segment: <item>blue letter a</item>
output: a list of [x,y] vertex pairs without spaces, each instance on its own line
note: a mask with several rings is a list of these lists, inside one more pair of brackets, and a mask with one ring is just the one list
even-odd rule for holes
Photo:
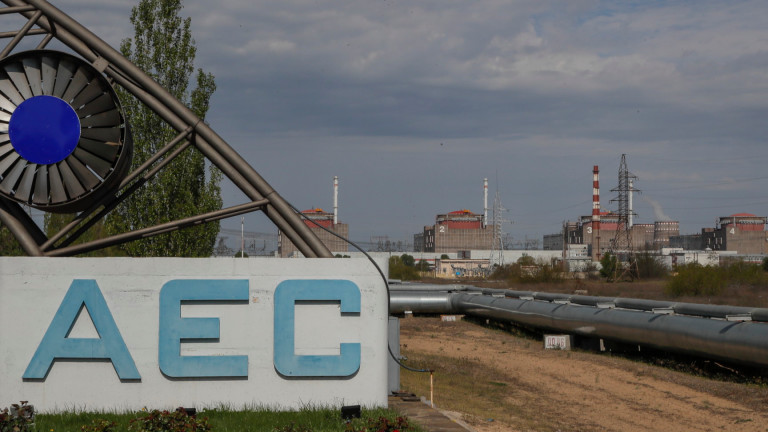
[[[71,285],[23,376],[24,379],[45,379],[55,359],[109,359],[121,380],[137,380],[141,378],[133,360],[126,346],[103,296],[95,280],[74,280]],[[100,338],[67,338],[74,325],[82,307],[87,310],[91,317],[94,326]]]

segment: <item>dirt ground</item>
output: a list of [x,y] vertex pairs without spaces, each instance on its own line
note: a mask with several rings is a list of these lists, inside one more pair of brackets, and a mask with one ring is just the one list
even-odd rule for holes
[[[478,432],[531,431],[768,431],[768,388],[765,384],[725,382],[693,375],[609,354],[576,350],[568,351],[544,350],[542,341],[465,321],[443,322],[438,318],[415,317],[401,320],[401,353],[411,367],[434,369],[434,400],[436,408],[454,412]],[[402,371],[401,388],[430,399],[429,374]]]

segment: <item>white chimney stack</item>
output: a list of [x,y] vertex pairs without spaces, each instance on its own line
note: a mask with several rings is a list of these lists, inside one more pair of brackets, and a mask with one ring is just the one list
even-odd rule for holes
[[333,210],[334,214],[333,219],[333,223],[335,226],[338,222],[338,176],[334,176],[333,187],[334,190],[333,195]]
[[484,212],[483,227],[487,226],[488,214],[488,179],[484,177]]

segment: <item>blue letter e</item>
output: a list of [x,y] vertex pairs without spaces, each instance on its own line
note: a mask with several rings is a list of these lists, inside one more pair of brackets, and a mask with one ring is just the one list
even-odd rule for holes
[[[45,379],[55,359],[109,359],[121,380],[140,380],[140,375],[120,333],[102,294],[95,280],[74,280],[71,285],[33,357],[23,375],[23,379]],[[74,325],[83,306],[88,312],[100,338],[71,338],[67,337]]]
[[361,313],[361,296],[358,286],[349,280],[287,280],[280,283],[276,288],[274,296],[274,366],[281,375],[293,377],[340,377],[353,375],[359,369],[361,358],[361,345],[357,343],[340,343],[340,356],[320,355],[295,355],[295,301],[340,301],[340,313]]

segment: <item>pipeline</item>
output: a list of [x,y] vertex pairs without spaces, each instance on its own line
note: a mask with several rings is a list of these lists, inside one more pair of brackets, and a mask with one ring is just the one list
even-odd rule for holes
[[464,286],[451,291],[419,290],[414,286],[403,288],[394,286],[390,298],[390,312],[399,315],[406,311],[428,314],[463,314],[475,317],[510,322],[538,329],[649,347],[657,349],[760,367],[768,367],[768,309],[695,304],[687,303],[517,291],[468,288]]

